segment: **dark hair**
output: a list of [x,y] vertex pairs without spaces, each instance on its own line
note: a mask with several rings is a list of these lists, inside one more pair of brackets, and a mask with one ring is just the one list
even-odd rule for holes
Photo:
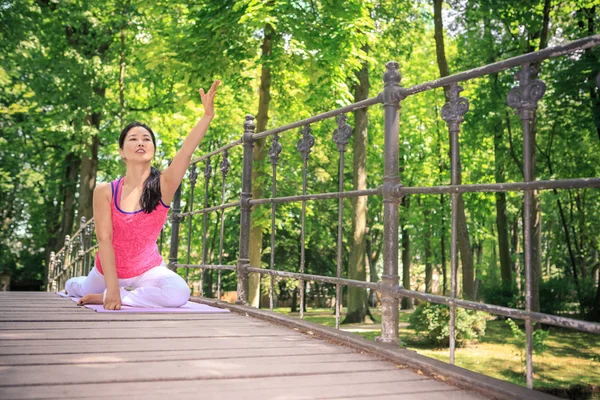
[[[151,171],[149,176],[144,183],[144,185],[140,202],[142,209],[145,213],[150,213],[157,207],[161,199],[160,178],[160,171],[151,166]],[[127,133],[134,127],[141,127],[145,129],[150,133],[155,148],[156,150],[156,140],[153,131],[145,124],[135,121],[128,124],[122,131],[119,138],[119,146],[122,150]]]

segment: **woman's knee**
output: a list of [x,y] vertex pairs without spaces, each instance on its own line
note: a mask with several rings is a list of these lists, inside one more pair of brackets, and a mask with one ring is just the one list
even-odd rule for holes
[[164,307],[179,307],[184,305],[188,302],[191,291],[183,279],[183,285],[179,284],[175,285],[171,285],[163,287],[164,296]]

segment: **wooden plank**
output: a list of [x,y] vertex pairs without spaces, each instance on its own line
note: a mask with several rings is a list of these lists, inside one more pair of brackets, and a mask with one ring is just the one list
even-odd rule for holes
[[[323,341],[307,339],[301,336],[258,336],[254,337],[241,337],[233,338],[225,337],[196,339],[180,338],[174,339],[170,338],[156,339],[124,339],[116,341],[108,339],[102,340],[82,340],[76,341],[66,340],[62,341],[58,340],[50,341],[46,340],[32,341],[12,341],[9,346],[0,346],[0,356],[13,355],[73,354],[94,353],[116,353],[133,351],[141,352],[150,350],[157,351],[174,351],[220,349],[271,348],[294,347],[309,347],[323,344]],[[334,347],[346,348],[341,345]]]
[[0,356],[0,365],[7,366],[48,365],[83,364],[95,363],[93,364],[111,363],[117,366],[135,362],[191,360],[211,360],[264,357],[313,356],[337,356],[330,359],[335,362],[360,361],[363,356],[348,349],[323,345],[297,348],[290,347],[268,348],[257,348],[249,347],[232,349],[230,348],[194,350],[166,351],[160,351],[148,350],[144,352],[133,352],[105,353],[98,351],[94,353],[76,354],[23,355],[16,355]]
[[282,376],[336,372],[341,373],[391,368],[390,363],[364,360],[339,363],[329,361],[328,355],[310,357],[292,356],[281,359],[275,357],[243,358],[225,360],[153,361],[136,363],[133,367],[129,366],[117,367],[113,364],[72,364],[57,366],[0,366],[0,386],[24,386],[59,383],[63,384],[102,383],[183,379],[188,380],[200,380],[220,378],[245,378],[275,376]]
[[15,321],[30,321],[45,322],[62,321],[66,322],[73,321],[110,321],[123,320],[127,321],[142,320],[159,320],[163,321],[176,320],[205,320],[228,319],[236,318],[241,319],[247,319],[251,317],[244,317],[238,314],[230,313],[206,314],[191,313],[175,314],[156,313],[158,314],[146,313],[98,313],[92,310],[86,310],[82,313],[56,313],[52,312],[32,314],[24,313],[0,314],[0,323]]
[[127,338],[131,339],[156,338],[164,337],[169,338],[181,338],[186,337],[190,338],[215,337],[229,336],[229,337],[252,336],[289,336],[294,334],[294,332],[285,328],[275,327],[247,326],[242,328],[205,326],[200,329],[163,328],[150,330],[140,330],[129,328],[118,328],[107,330],[88,330],[84,331],[72,330],[58,330],[36,331],[22,330],[0,331],[0,345],[15,340],[37,340],[41,339],[50,340],[112,339],[118,340]]
[[[184,381],[180,380],[170,381],[77,385],[64,385],[0,388],[0,396],[4,398],[26,399],[43,398],[93,398],[97,397],[120,398],[126,393],[128,398],[140,399],[179,398],[189,399],[206,398],[224,398],[259,399],[280,398],[307,399],[322,398],[325,393],[331,393],[348,398],[353,396],[374,397],[387,393],[391,390],[409,390],[409,385],[427,387],[431,380],[400,370],[387,370],[355,372],[342,375],[336,374],[328,374],[281,377],[265,377],[258,379],[221,379],[194,381]],[[419,399],[430,397],[420,395]],[[464,396],[465,400],[472,399]]]
[[246,320],[226,319],[228,320],[210,320],[156,321],[131,321],[127,320],[111,321],[62,322],[64,321],[44,322],[16,321],[2,323],[0,326],[0,331],[11,330],[62,330],[113,329],[121,327],[126,328],[142,329],[155,328],[201,328],[206,326],[219,327],[230,327],[235,328],[247,326],[270,327],[268,323],[256,319]]

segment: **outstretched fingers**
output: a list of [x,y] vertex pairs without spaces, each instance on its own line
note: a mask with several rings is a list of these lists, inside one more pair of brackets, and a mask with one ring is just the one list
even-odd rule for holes
[[208,92],[205,93],[203,88],[201,88],[200,87],[199,92],[202,97],[205,97],[206,95],[210,95],[214,96],[215,92],[216,94],[216,89],[217,89],[221,82],[220,80],[215,80],[211,86],[211,87]]

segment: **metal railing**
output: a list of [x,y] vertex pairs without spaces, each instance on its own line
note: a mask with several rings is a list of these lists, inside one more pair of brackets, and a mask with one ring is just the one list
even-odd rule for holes
[[95,228],[93,217],[87,222],[85,217],[81,217],[79,228],[71,235],[66,235],[64,245],[59,251],[50,253],[50,257],[47,280],[47,291],[56,291],[63,290],[66,282],[70,278],[74,276],[88,275],[93,265],[95,252],[99,246],[95,243],[94,226]]
[[[94,217],[87,221],[85,217],[81,217],[79,228],[71,235],[66,235],[63,247],[56,252],[51,252],[50,255],[46,289],[48,292],[64,290],[66,282],[69,278],[77,276],[87,276],[94,265],[96,253],[98,249],[98,244],[96,243],[95,226]],[[162,252],[164,237],[164,226],[160,234],[158,247],[161,254]]]
[[[190,269],[209,269],[218,271],[217,298],[221,298],[221,271],[234,270],[237,274],[237,302],[247,304],[249,273],[270,275],[270,309],[273,309],[273,277],[291,278],[300,280],[300,315],[302,319],[305,301],[304,280],[336,284],[336,328],[340,326],[341,285],[377,290],[382,295],[382,317],[380,342],[398,345],[398,320],[399,298],[406,297],[447,305],[450,309],[450,363],[454,365],[456,306],[524,320],[526,328],[526,365],[527,387],[533,387],[532,340],[533,322],[600,334],[600,324],[536,312],[532,312],[532,228],[529,212],[534,190],[586,188],[600,188],[600,178],[591,178],[537,181],[531,168],[532,148],[532,132],[535,122],[533,116],[546,85],[536,77],[538,72],[530,64],[600,45],[600,34],[559,46],[520,56],[407,88],[402,88],[398,62],[388,62],[383,76],[384,90],[376,97],[263,132],[255,133],[254,116],[245,116],[244,133],[240,139],[193,160],[190,165],[188,212],[181,213],[181,185],[175,194],[172,205],[169,265],[170,269],[186,268],[186,278]],[[525,310],[498,306],[457,298],[457,203],[461,193],[519,191],[524,193]],[[524,138],[524,182],[460,185],[459,164],[460,155],[458,137],[463,118],[469,107],[468,99],[460,96],[462,89],[457,83],[514,68],[521,67],[517,76],[518,84],[507,95],[509,107],[515,108],[521,119]],[[399,284],[398,267],[398,249],[399,205],[403,195],[451,193],[451,293],[449,297],[408,290]],[[409,188],[401,184],[399,173],[399,111],[401,103],[412,95],[442,87],[447,87],[447,101],[440,115],[446,121],[451,139],[451,185]],[[383,276],[380,282],[366,282],[342,278],[342,233],[343,199],[377,195],[383,198]],[[344,154],[352,129],[347,123],[346,113],[383,103],[384,113],[384,179],[379,187],[366,190],[344,191]],[[339,198],[338,210],[337,267],[335,277],[306,274],[304,266],[306,201]],[[307,194],[307,173],[309,156],[315,141],[311,131],[311,124],[335,117],[338,126],[332,137],[339,150],[339,192]],[[276,204],[302,202],[299,273],[275,270],[275,236]],[[86,256],[94,249],[89,238],[88,228],[93,228],[93,221],[83,222],[73,237],[79,239],[74,241],[67,237],[64,248],[52,255],[49,271],[49,290],[61,289],[68,273],[76,271],[88,272],[90,264]],[[302,195],[277,197],[277,165],[282,148],[278,135],[289,132],[300,127],[302,136],[297,146],[303,160],[303,178]],[[271,255],[268,269],[250,267],[250,235],[252,206],[271,204]],[[252,183],[253,145],[257,139],[272,137],[269,153],[272,170],[271,198],[252,199]],[[239,254],[236,265],[223,265],[224,211],[240,208]],[[226,203],[226,182],[230,166],[229,151],[243,145],[242,188],[239,201]],[[207,214],[220,210],[218,264],[207,264]],[[208,207],[208,188],[212,173],[211,158],[221,155],[221,205]],[[203,215],[202,264],[190,264],[193,215]],[[198,164],[205,161],[204,171],[205,185],[203,209],[193,210]],[[188,218],[186,263],[179,263],[178,256],[180,223]]]
[[[401,78],[398,62],[388,62],[383,76],[384,90],[376,97],[263,132],[255,133],[254,117],[247,114],[244,124],[244,133],[240,139],[192,161],[190,172],[190,197],[187,204],[193,205],[197,163],[205,161],[205,200],[203,209],[180,213],[181,187],[175,195],[172,219],[173,224],[169,263],[171,269],[186,268],[214,269],[218,271],[217,296],[221,293],[221,270],[235,270],[237,274],[237,299],[240,304],[247,304],[249,272],[271,276],[269,289],[270,309],[273,309],[273,277],[291,278],[300,280],[300,316],[302,319],[305,300],[303,281],[315,281],[336,284],[336,328],[340,325],[341,285],[378,290],[382,297],[382,332],[378,342],[398,344],[398,320],[399,298],[408,297],[450,306],[450,363],[454,365],[456,307],[460,307],[525,320],[526,330],[526,373],[527,387],[533,388],[532,341],[533,323],[537,322],[596,334],[600,333],[600,324],[536,312],[532,312],[532,228],[530,214],[533,191],[549,189],[600,188],[600,178],[591,178],[537,181],[531,167],[532,153],[532,134],[535,122],[534,114],[547,86],[537,78],[537,72],[531,64],[600,45],[600,34],[562,45],[516,57],[407,88],[400,87]],[[457,298],[457,274],[458,260],[457,237],[457,203],[461,193],[478,192],[501,192],[520,191],[524,194],[525,310],[487,304]],[[460,95],[462,88],[458,83],[506,70],[515,67],[521,67],[516,77],[518,84],[507,95],[508,105],[515,109],[521,120],[524,139],[524,182],[506,183],[461,185],[459,162],[460,156],[458,136],[463,117],[469,108],[469,101]],[[402,196],[412,194],[436,194],[451,193],[451,293],[449,297],[408,290],[399,284],[398,267],[398,246],[399,206]],[[441,118],[446,122],[451,140],[451,184],[446,186],[408,187],[401,184],[399,173],[399,111],[401,103],[411,96],[442,87],[447,88],[447,101],[442,109]],[[379,196],[383,198],[384,225],[383,238],[383,277],[379,283],[342,279],[342,229],[343,199],[360,196]],[[344,154],[352,129],[346,122],[346,113],[382,103],[384,110],[384,179],[379,187],[366,190],[344,191]],[[307,201],[338,198],[337,272],[335,277],[305,274],[305,226]],[[339,150],[339,192],[307,194],[307,169],[310,152],[315,140],[311,132],[311,124],[335,117],[338,125],[332,137]],[[276,204],[301,202],[300,264],[297,272],[279,271],[275,269],[275,236]],[[282,148],[278,136],[296,129],[301,127],[301,136],[297,148],[303,158],[302,179],[302,195],[277,197],[277,165]],[[250,268],[250,232],[252,206],[271,204],[271,244],[269,268]],[[257,139],[272,137],[269,153],[272,170],[271,198],[252,199],[252,184],[253,144]],[[236,265],[223,265],[223,216],[225,210],[240,207],[240,230],[239,255]],[[242,189],[239,201],[225,203],[225,185],[229,164],[228,153],[238,145],[243,145]],[[221,210],[219,260],[217,265],[206,264],[207,214]],[[221,154],[222,182],[221,205],[209,207],[207,201],[208,182],[211,177],[210,159]],[[191,233],[192,217],[197,214],[204,215],[201,264],[190,264]],[[188,231],[186,263],[179,263],[177,255],[179,222],[188,217]]]

